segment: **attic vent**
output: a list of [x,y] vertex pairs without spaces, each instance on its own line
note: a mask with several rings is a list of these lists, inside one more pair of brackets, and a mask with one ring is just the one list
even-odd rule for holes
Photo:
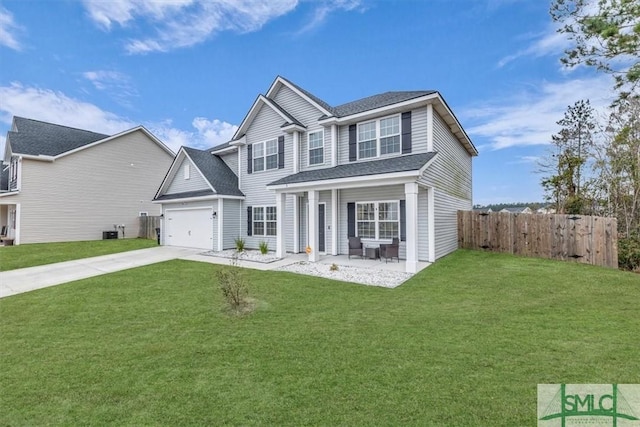
[[185,163],[184,168],[184,179],[186,180],[190,179],[190,165],[187,163]]

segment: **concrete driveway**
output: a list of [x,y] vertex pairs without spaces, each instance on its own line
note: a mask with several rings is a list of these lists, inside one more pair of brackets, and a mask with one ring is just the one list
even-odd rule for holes
[[0,272],[0,298],[90,277],[180,258],[187,258],[202,252],[202,249],[198,249],[162,246],[144,249],[70,261],[3,272]]

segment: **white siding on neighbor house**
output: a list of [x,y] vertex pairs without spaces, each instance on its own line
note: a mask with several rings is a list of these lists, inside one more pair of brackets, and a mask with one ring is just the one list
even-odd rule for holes
[[[247,174],[247,146],[241,146],[241,163],[240,167],[241,181],[241,190],[245,194],[246,198],[243,204],[241,223],[242,232],[241,237],[245,238],[247,248],[257,249],[261,241],[267,242],[270,250],[276,250],[276,236],[247,236],[247,206],[276,206],[275,192],[266,189],[266,184],[270,183],[291,174],[293,170],[292,159],[292,136],[283,132],[280,127],[285,120],[268,106],[263,105],[246,132],[247,145],[281,136],[285,136],[285,164],[283,169],[273,169]],[[292,230],[292,217],[289,213],[285,218],[285,230]],[[288,203],[288,197],[285,210],[291,210],[293,206]],[[290,247],[285,248],[292,251],[292,242]]]
[[434,196],[435,235],[435,253],[436,259],[440,258],[458,249],[457,220],[457,210],[470,210],[472,206],[471,200],[460,199],[440,191],[436,190]]
[[137,237],[139,226],[138,212],[146,212],[150,215],[160,215],[160,206],[151,202],[174,157],[150,139],[141,131],[135,131],[114,139],[60,158],[52,162],[46,162],[22,159],[22,186],[20,194],[5,199],[4,202],[21,203],[21,218],[20,243],[30,243],[64,241],[95,240],[102,238],[102,231],[114,231],[113,224],[125,224],[125,237]]
[[237,151],[232,151],[227,153],[219,155],[219,156],[236,175],[238,175],[238,158]]
[[[307,127],[306,132],[301,133],[299,151],[299,171],[321,167],[331,167],[331,157],[330,128],[325,129],[317,123],[319,118],[324,114],[319,110],[286,86],[282,85],[274,97],[275,102],[282,107],[296,119]],[[308,132],[316,131],[324,129],[324,138],[325,146],[324,153],[325,161],[323,165],[308,166],[307,136]],[[288,155],[293,155],[289,152]]]
[[[242,204],[240,200],[228,199],[223,200],[223,249],[233,249],[236,247],[235,243],[235,239],[243,236],[242,224],[240,220],[242,211]],[[246,229],[244,233],[246,234]]]
[[[414,154],[427,152],[427,109],[425,107],[412,110],[412,149],[411,154]],[[349,125],[339,126],[338,135],[338,164],[350,163],[349,158]],[[392,157],[402,155],[398,153],[399,154],[387,155],[381,157],[358,160],[356,161],[368,161]],[[380,118],[388,116],[385,113]]]
[[[210,189],[210,187],[202,176],[188,158],[185,158],[177,169],[173,178],[164,194],[176,194],[186,192]],[[189,169],[189,179],[185,179],[185,169],[188,165]]]

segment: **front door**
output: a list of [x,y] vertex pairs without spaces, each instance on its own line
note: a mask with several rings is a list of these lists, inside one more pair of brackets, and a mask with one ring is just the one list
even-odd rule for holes
[[325,252],[325,214],[326,204],[321,202],[318,206],[318,246],[319,252]]

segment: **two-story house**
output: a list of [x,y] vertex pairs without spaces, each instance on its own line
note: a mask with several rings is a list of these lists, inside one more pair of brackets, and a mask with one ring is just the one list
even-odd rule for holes
[[416,272],[419,261],[432,262],[457,248],[457,210],[472,208],[472,158],[478,152],[438,91],[387,92],[334,107],[282,77],[277,77],[265,94],[258,96],[231,141],[209,150],[181,148],[154,199],[163,206],[163,244],[220,250],[234,247],[234,239],[243,237],[248,248],[256,248],[263,240],[280,256],[308,251],[310,261],[317,261],[320,254],[335,255],[348,253],[348,236],[358,236],[365,245],[388,243],[395,237],[400,240],[400,258],[405,259],[407,272]]
[[102,239],[104,231],[116,231],[120,237],[138,237],[139,215],[160,215],[160,208],[152,202],[159,181],[164,176],[174,157],[174,153],[144,127],[139,126],[115,135],[109,135],[15,116],[11,128],[7,134],[4,157],[4,165],[0,181],[0,224],[2,228],[2,239],[18,244]]

